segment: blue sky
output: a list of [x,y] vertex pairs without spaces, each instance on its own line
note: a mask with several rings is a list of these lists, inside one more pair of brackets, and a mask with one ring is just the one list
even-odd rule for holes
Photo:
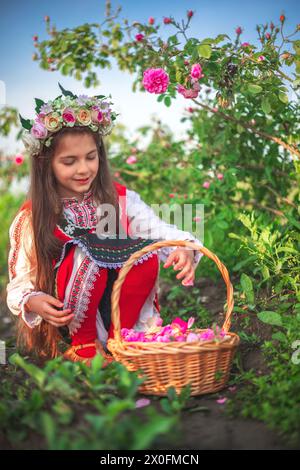
[[[5,85],[7,105],[18,107],[22,115],[31,119],[34,115],[34,96],[45,100],[52,99],[59,94],[58,81],[66,88],[78,93],[97,94],[111,94],[116,112],[120,113],[119,120],[128,128],[128,136],[134,136],[136,127],[150,123],[153,116],[157,116],[179,136],[183,137],[186,126],[179,122],[184,109],[190,103],[181,96],[169,109],[156,101],[156,96],[142,92],[133,93],[131,88],[134,77],[125,72],[120,72],[115,66],[110,70],[99,69],[100,87],[85,89],[81,83],[72,78],[63,76],[58,72],[47,72],[39,68],[38,62],[31,61],[34,50],[32,36],[37,33],[40,40],[48,39],[43,16],[49,15],[53,24],[59,29],[67,27],[71,28],[87,22],[100,22],[104,20],[105,0],[25,0],[0,0],[0,55],[1,59],[0,79]],[[235,28],[240,25],[243,29],[242,40],[252,42],[258,46],[256,25],[272,21],[278,25],[280,13],[285,13],[287,20],[287,31],[291,32],[296,24],[300,22],[300,2],[295,0],[253,0],[246,2],[235,0],[173,0],[144,2],[134,0],[112,2],[113,11],[121,4],[122,8],[119,18],[126,18],[130,21],[147,21],[150,16],[154,17],[157,23],[161,21],[163,16],[173,15],[177,21],[186,17],[186,11],[190,9],[195,12],[187,35],[200,38],[216,36],[221,33],[227,33],[232,39],[235,35]],[[14,133],[9,138],[0,140],[0,148],[9,153],[20,151],[23,144],[15,142]],[[176,30],[171,26],[161,24],[164,37]]]

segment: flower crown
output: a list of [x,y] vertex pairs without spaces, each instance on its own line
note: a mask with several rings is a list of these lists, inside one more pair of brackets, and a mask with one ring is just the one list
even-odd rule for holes
[[36,106],[35,110],[38,116],[33,120],[25,119],[19,114],[21,124],[24,130],[21,137],[25,147],[31,156],[37,155],[41,150],[43,145],[50,146],[54,134],[64,127],[85,126],[89,127],[92,131],[97,132],[101,135],[106,135],[110,134],[114,126],[113,122],[118,114],[112,111],[110,107],[111,102],[106,99],[105,95],[99,95],[91,97],[84,95],[75,96],[72,92],[66,90],[58,83],[63,94],[46,103],[40,99],[35,98]]

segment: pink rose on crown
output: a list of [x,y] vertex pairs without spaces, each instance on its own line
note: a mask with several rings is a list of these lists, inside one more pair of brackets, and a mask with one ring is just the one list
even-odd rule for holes
[[70,124],[74,124],[76,121],[76,116],[74,110],[71,108],[65,108],[62,114],[63,120],[68,123]]
[[97,123],[101,122],[102,121],[104,116],[103,113],[98,106],[94,106],[93,105],[91,114],[92,122]]
[[35,122],[32,127],[30,131],[31,134],[34,138],[39,139],[43,139],[47,137],[48,133],[47,128],[40,122]]

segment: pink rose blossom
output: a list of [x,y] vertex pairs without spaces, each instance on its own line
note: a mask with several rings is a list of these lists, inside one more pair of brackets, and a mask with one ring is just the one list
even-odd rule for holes
[[183,281],[183,285],[186,286],[194,286],[194,282],[193,281],[189,281],[187,282]]
[[217,173],[217,179],[222,180],[224,177],[225,176],[221,173]]
[[192,332],[188,334],[186,340],[188,342],[198,341],[199,339],[198,335]]
[[158,336],[156,339],[156,341],[161,342],[170,342],[170,340],[168,336],[164,335],[162,336]]
[[30,131],[31,134],[34,138],[39,139],[43,139],[47,137],[48,132],[45,126],[40,122],[35,122],[32,127]]
[[241,47],[246,47],[250,46],[250,43],[246,42],[245,42],[241,44]]
[[167,89],[169,84],[169,77],[167,73],[161,68],[149,68],[144,71],[143,78],[143,85],[148,92],[158,94],[164,93]]
[[188,10],[190,11],[187,11],[187,15],[189,19],[190,18],[193,16],[194,12],[192,10]]
[[138,42],[142,41],[144,39],[144,35],[141,33],[140,33],[136,35],[135,38]]
[[182,94],[186,99],[193,98],[197,98],[199,91],[194,89],[187,89],[183,86],[179,84],[177,87],[177,89],[178,93]]
[[202,72],[202,68],[200,64],[198,63],[192,65],[190,76],[197,79],[204,77],[204,74]]
[[147,406],[151,403],[149,399],[145,398],[141,398],[136,401],[135,406],[137,408],[139,408]]
[[203,330],[202,333],[197,333],[191,329],[194,324],[195,319],[194,317],[190,317],[187,322],[178,317],[173,320],[171,324],[162,326],[162,317],[151,317],[146,323],[146,327],[145,331],[137,331],[133,329],[121,328],[121,336],[125,342],[159,342],[163,343],[174,342],[178,342],[207,341],[217,340],[225,336],[226,333],[219,327],[214,325],[212,329]]
[[132,155],[128,157],[126,161],[127,164],[133,164],[137,162],[137,158],[133,155]]
[[24,160],[24,156],[21,154],[17,154],[15,157],[15,162],[17,165],[21,165],[22,164]]
[[164,24],[170,24],[172,22],[171,18],[166,17],[165,16],[163,20]]
[[192,88],[192,89],[196,91],[200,91],[201,87],[197,79],[192,78],[191,80]]
[[179,335],[181,336],[177,336],[176,339],[177,342],[185,342],[186,340],[186,339],[184,335]]
[[219,404],[224,404],[227,400],[227,398],[225,397],[223,397],[215,401]]
[[200,332],[199,338],[202,340],[210,340],[214,339],[215,335],[213,330],[211,329],[207,329],[207,330],[201,333]]
[[204,187],[202,188],[208,189],[210,186],[210,182],[209,181],[205,181],[202,186]]
[[174,193],[170,193],[169,196],[169,198],[174,198],[175,196],[175,194]]
[[198,222],[202,221],[201,220],[201,217],[197,216],[196,215],[193,219],[193,221]]
[[144,342],[145,340],[145,336],[144,332],[134,331],[135,330],[130,330],[125,336],[125,340],[128,341],[137,342],[135,341],[140,342],[138,341]]
[[243,28],[239,27],[238,28],[237,27],[235,31],[237,35],[240,35],[242,33],[242,29]]
[[99,106],[95,105],[93,107],[92,105],[91,117],[93,122],[98,123],[102,121],[104,116],[102,111],[101,110]]
[[76,121],[76,117],[74,112],[72,108],[65,108],[65,109],[62,114],[63,120],[66,122],[71,123],[75,123]]
[[266,58],[262,55],[258,57],[258,61],[264,61],[265,59]]
[[179,317],[176,317],[172,322],[171,326],[172,325],[176,324],[175,325],[179,326],[180,329],[184,334],[188,328],[188,323],[183,320]]
[[150,25],[153,25],[155,21],[154,17],[150,17],[148,21]]

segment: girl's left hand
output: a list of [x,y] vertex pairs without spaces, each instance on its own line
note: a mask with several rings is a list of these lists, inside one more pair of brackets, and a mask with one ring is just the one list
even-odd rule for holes
[[193,266],[194,250],[190,249],[182,248],[178,248],[172,252],[168,257],[164,265],[164,268],[167,268],[173,264],[174,264],[174,270],[180,270],[182,271],[175,276],[178,279],[184,278],[182,282],[183,285],[193,285],[195,276],[195,270]]

